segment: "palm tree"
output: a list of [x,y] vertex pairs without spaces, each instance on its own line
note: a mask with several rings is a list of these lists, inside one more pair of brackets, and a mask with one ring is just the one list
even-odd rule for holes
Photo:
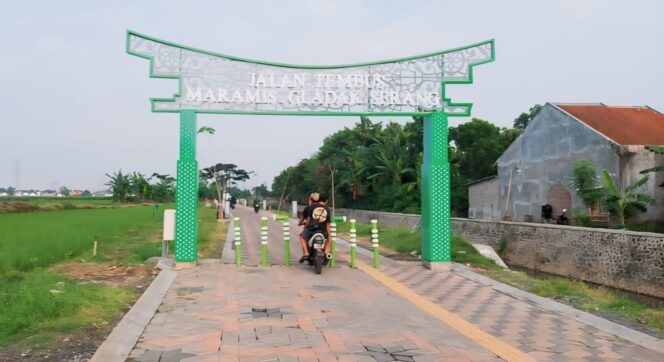
[[407,146],[404,139],[402,130],[398,124],[390,124],[385,130],[384,135],[374,138],[375,144],[374,143],[375,157],[378,163],[373,167],[378,171],[368,177],[370,179],[381,176],[388,176],[394,184],[401,185],[404,175],[414,174],[415,170],[409,166],[406,158],[407,154]]
[[647,183],[649,176],[647,175],[627,187],[621,192],[606,169],[602,169],[601,180],[606,192],[606,201],[610,211],[620,222],[620,227],[625,228],[625,216],[635,209],[644,212],[647,210],[647,206],[653,205],[656,201],[653,197],[647,194],[638,192],[638,189]]

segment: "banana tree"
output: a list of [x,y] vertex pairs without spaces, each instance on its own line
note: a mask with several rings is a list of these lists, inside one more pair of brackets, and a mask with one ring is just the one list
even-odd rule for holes
[[617,218],[620,224],[619,226],[625,228],[625,216],[633,210],[645,212],[647,208],[655,203],[655,199],[651,196],[644,193],[638,192],[638,189],[646,184],[650,176],[647,175],[628,186],[622,191],[618,188],[613,179],[607,170],[603,169],[600,176],[606,195],[606,200],[610,213]]
[[130,179],[128,174],[122,174],[121,169],[117,172],[111,175],[107,174],[105,175],[110,179],[105,185],[109,186],[113,194],[113,200],[119,202],[123,203],[127,201],[127,198],[130,191]]

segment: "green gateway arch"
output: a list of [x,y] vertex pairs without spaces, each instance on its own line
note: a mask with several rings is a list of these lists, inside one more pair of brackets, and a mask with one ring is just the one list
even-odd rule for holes
[[446,84],[472,84],[474,66],[494,61],[494,41],[490,40],[458,48],[410,57],[366,63],[325,66],[307,66],[275,63],[245,59],[180,45],[134,32],[128,31],[126,37],[126,53],[150,60],[150,77],[178,79],[177,91],[171,98],[154,98],[150,99],[152,112],[180,113],[180,157],[177,162],[176,227],[175,260],[181,264],[196,264],[197,251],[198,164],[196,158],[196,113],[266,115],[424,116],[424,153],[422,169],[422,256],[428,266],[445,265],[451,261],[450,178],[448,156],[448,117],[468,117],[471,112],[472,103],[454,103],[447,97]]

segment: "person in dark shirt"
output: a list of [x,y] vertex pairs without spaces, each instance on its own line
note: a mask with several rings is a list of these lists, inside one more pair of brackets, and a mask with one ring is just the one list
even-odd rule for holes
[[325,236],[326,240],[324,249],[325,251],[325,256],[329,254],[331,242],[330,235],[330,224],[331,214],[330,209],[326,206],[328,199],[327,195],[321,194],[317,203],[313,203],[306,208],[303,213],[307,212],[307,217],[305,221],[305,225],[299,237],[303,251],[303,255],[298,262],[302,263],[309,259],[308,241],[315,233],[320,232]]
[[304,208],[302,214],[298,223],[300,226],[304,225],[309,215],[310,211],[310,206],[313,204],[317,204],[319,201],[319,193],[315,192],[310,194],[307,207]]

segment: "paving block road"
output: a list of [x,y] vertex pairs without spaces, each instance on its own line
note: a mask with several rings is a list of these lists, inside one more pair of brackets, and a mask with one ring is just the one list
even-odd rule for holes
[[660,339],[650,349],[564,315],[549,310],[525,298],[518,298],[500,291],[488,284],[472,280],[456,271],[434,272],[424,269],[419,263],[383,262],[379,271],[369,268],[369,259],[362,259],[359,270],[348,268],[346,251],[340,241],[338,267],[324,269],[322,275],[316,275],[311,267],[296,263],[301,253],[296,237],[298,229],[292,222],[293,238],[291,248],[292,267],[283,267],[282,223],[270,221],[269,243],[271,267],[260,267],[260,216],[248,208],[238,207],[234,213],[241,218],[244,266],[236,268],[229,242],[221,260],[203,260],[196,268],[179,271],[154,315],[129,354],[127,361],[499,361],[664,361]]

